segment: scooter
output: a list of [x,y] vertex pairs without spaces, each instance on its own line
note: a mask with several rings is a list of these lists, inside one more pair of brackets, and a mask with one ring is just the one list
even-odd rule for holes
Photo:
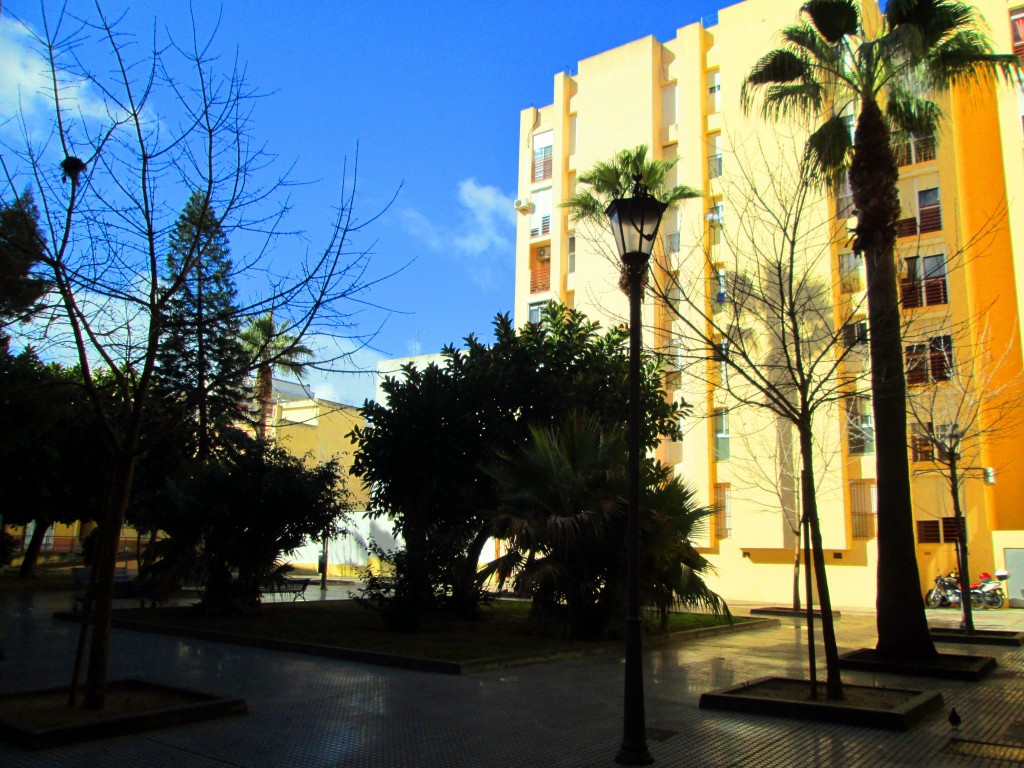
[[1002,582],[1008,579],[1009,573],[1004,570],[997,570],[994,579],[991,574],[984,572],[980,574],[980,583],[971,585],[972,592],[976,589],[980,591],[984,599],[985,607],[1001,608],[1004,604],[1005,598],[1003,592]]

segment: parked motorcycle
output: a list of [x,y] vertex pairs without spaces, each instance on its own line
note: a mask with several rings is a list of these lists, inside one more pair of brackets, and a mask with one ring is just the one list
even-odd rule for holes
[[977,585],[971,584],[972,592],[976,588],[982,593],[986,607],[1000,608],[1003,606],[1005,599],[1003,592],[1002,582],[1008,579],[1009,573],[1003,570],[997,570],[994,577],[990,574],[986,572],[980,573],[980,581]]
[[[935,579],[935,587],[926,594],[926,602],[930,608],[946,607],[958,607],[961,602],[959,579],[957,572],[952,572],[946,576],[937,575]],[[980,589],[971,588],[970,593],[971,609],[980,609],[986,606],[986,598]]]

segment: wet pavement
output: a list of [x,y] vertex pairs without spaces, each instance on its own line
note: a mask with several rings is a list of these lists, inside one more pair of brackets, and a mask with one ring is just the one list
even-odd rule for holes
[[[36,752],[0,745],[0,766],[92,766],[309,767],[611,766],[621,738],[623,659],[616,654],[460,676],[448,676],[114,629],[111,677],[133,677],[247,699],[248,715]],[[904,733],[703,710],[697,708],[700,693],[769,674],[804,677],[806,637],[800,620],[783,619],[777,628],[688,640],[645,652],[646,709],[650,751],[661,766],[946,766],[1009,767],[1024,764],[1024,649],[969,645],[942,645],[942,652],[994,655],[1001,666],[981,684],[848,672],[846,682],[943,691],[947,707],[956,706],[964,721],[955,744],[943,711]],[[77,626],[50,618],[53,611],[72,607],[70,593],[0,593],[0,644],[7,656],[0,664],[0,693],[68,684]],[[874,645],[874,615],[844,611],[836,626],[841,651]],[[980,611],[979,628],[1024,629],[1023,610]],[[928,611],[932,625],[956,626],[958,617],[949,610]],[[327,596],[342,598],[350,587],[339,584]],[[319,599],[319,590],[310,588],[309,599]],[[743,615],[750,606],[734,606]]]

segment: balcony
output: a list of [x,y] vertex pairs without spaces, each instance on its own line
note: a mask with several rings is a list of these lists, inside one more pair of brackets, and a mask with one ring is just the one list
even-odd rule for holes
[[530,290],[531,294],[541,293],[549,291],[550,287],[550,260],[543,262],[538,262],[531,270],[531,285]]
[[894,157],[899,167],[936,160],[936,143],[934,135],[926,135],[901,141],[893,145]]

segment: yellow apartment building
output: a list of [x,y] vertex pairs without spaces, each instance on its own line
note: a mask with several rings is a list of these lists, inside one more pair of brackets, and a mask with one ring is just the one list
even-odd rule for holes
[[[733,246],[746,222],[743,186],[785,177],[803,128],[766,122],[741,110],[740,85],[758,58],[778,44],[777,32],[798,17],[799,0],[746,0],[681,29],[665,43],[649,36],[580,61],[574,74],[556,73],[549,105],[521,111],[517,208],[515,315],[518,324],[536,320],[544,303],[556,299],[605,324],[622,322],[628,315],[609,233],[578,230],[560,205],[574,193],[577,174],[625,149],[647,144],[655,158],[678,159],[670,183],[688,184],[704,193],[666,214],[652,269],[692,275],[708,311],[725,302],[732,270],[742,271],[747,254]],[[1024,288],[1024,99],[1013,87],[996,83],[939,97],[946,119],[938,136],[917,136],[899,141],[901,217],[898,234],[909,392],[916,402],[935,396],[933,428],[949,430],[959,390],[980,403],[976,440],[963,446],[963,500],[973,573],[1008,569],[1011,604],[1024,606],[1024,473],[1017,445],[1013,403],[997,406],[985,395],[1024,392],[1020,335]],[[666,374],[666,394],[695,406],[681,442],[661,445],[657,456],[675,467],[718,512],[700,543],[717,570],[710,585],[727,599],[785,603],[791,600],[798,482],[786,472],[797,463],[764,410],[727,402],[714,355],[703,355],[689,375]],[[865,355],[850,352],[834,372],[851,394],[817,417],[819,508],[834,606],[874,606],[876,563],[873,430],[871,411],[861,394],[869,390]],[[863,264],[851,250],[846,221],[853,213],[847,189],[839,188],[810,201],[806,214],[821,234],[803,247],[825,254],[806,261],[815,278],[828,281],[836,320],[848,325],[846,344],[853,348],[865,341],[857,323],[865,315]],[[928,589],[937,573],[955,569],[955,528],[948,486],[928,445],[918,434],[909,445],[921,591]],[[982,0],[974,4],[987,21],[997,51],[1024,50],[1024,2]],[[683,333],[649,290],[644,306],[645,346],[674,356]],[[968,383],[958,388],[958,371]]]
[[[342,536],[328,543],[328,576],[354,578],[359,576],[368,563],[365,541],[372,535],[371,522],[364,517],[368,504],[368,495],[361,482],[348,474],[353,460],[353,444],[348,436],[354,427],[364,423],[357,407],[318,398],[313,391],[301,384],[274,379],[269,436],[294,455],[318,464],[336,457],[340,460],[354,506],[352,514],[353,535]],[[305,570],[316,570],[322,550],[321,543],[310,543],[288,557],[292,564]]]

